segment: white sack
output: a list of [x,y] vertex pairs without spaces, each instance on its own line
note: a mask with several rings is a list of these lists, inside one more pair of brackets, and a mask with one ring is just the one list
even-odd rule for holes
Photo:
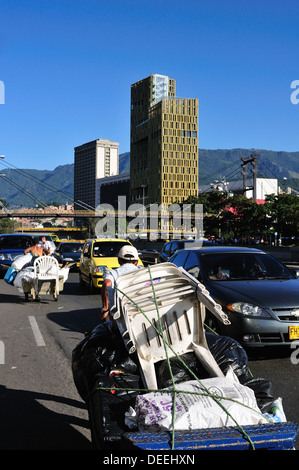
[[65,268],[60,268],[59,271],[59,277],[63,277],[63,282],[67,282],[66,281],[68,278],[69,272],[69,268],[67,268],[63,267]]
[[30,283],[31,281],[32,283],[34,279],[34,275],[33,268],[29,267],[30,268],[26,268],[18,273],[15,278],[14,282],[14,286],[18,288],[23,290],[23,286],[22,281],[24,280]]
[[28,263],[32,260],[32,256],[31,253],[29,253],[25,255],[21,255],[17,257],[14,261],[11,266],[18,270],[21,270],[24,265]]
[[[221,397],[232,398],[240,403],[219,398],[220,402],[224,407],[236,421],[236,422],[221,408],[211,396],[207,396],[179,393],[176,396],[175,419],[174,429],[179,430],[186,430],[221,427],[236,426],[237,424],[244,425],[254,425],[269,422],[262,415],[257,405],[255,396],[253,390],[245,386],[241,385],[238,381],[225,377],[218,377],[201,380],[201,382],[208,390],[212,394]],[[172,430],[172,417],[173,393],[164,392],[152,392],[147,394],[137,396],[135,409],[136,413],[137,423],[139,431],[149,431]],[[198,381],[194,380],[179,384],[176,384],[176,389],[186,391],[193,392],[206,393],[205,390]],[[247,408],[241,404],[246,405],[251,408]]]

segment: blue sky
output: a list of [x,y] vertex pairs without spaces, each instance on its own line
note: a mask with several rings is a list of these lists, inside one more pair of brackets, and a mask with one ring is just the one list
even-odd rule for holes
[[95,139],[104,138],[119,142],[120,154],[130,150],[130,84],[154,73],[163,74],[175,79],[178,97],[199,98],[199,148],[211,149],[250,148],[273,150],[299,151],[299,105],[291,104],[291,82],[299,79],[298,53],[299,49],[299,2],[295,0],[252,0],[248,2],[241,0],[154,0],[148,1],[136,0],[2,0],[0,4],[0,79],[5,85],[5,103],[0,105],[0,154],[4,154],[6,162],[19,168],[31,168],[52,170],[59,165],[74,163],[74,147]]

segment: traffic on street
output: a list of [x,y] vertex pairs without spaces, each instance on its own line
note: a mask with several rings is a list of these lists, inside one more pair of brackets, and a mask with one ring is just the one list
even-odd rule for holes
[[[71,366],[73,350],[89,331],[99,324],[99,314],[101,306],[101,297],[99,293],[92,294],[88,288],[80,287],[78,272],[70,272],[67,280],[57,302],[51,297],[44,296],[38,301],[25,301],[24,294],[0,278],[0,359],[1,381],[0,385],[1,401],[1,432],[0,446],[1,450],[92,450],[88,412],[74,385]],[[290,348],[261,348],[249,355],[249,368],[254,376],[264,378],[271,381],[275,395],[282,398],[283,407],[288,421],[299,423],[299,411],[297,403],[299,383],[299,344],[294,342]]]

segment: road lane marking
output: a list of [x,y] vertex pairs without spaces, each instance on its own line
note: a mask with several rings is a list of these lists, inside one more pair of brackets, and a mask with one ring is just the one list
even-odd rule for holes
[[4,342],[2,341],[0,341],[0,364],[5,364],[5,349]]
[[29,320],[35,339],[38,347],[39,346],[45,346],[45,343],[42,335],[39,329],[38,325],[34,316],[28,316]]

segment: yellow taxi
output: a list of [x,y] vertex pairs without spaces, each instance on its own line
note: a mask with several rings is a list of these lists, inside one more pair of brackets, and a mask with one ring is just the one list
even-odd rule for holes
[[[103,280],[103,273],[105,268],[111,269],[119,267],[118,258],[118,252],[123,245],[132,245],[128,240],[115,238],[111,239],[104,238],[102,239],[90,239],[86,240],[81,254],[79,268],[79,281],[81,286],[89,285],[92,293],[102,286]],[[142,262],[139,258],[138,265],[144,266]]]
[[57,247],[58,245],[61,241],[61,239],[55,234],[50,233],[50,236],[52,240],[55,244]]

